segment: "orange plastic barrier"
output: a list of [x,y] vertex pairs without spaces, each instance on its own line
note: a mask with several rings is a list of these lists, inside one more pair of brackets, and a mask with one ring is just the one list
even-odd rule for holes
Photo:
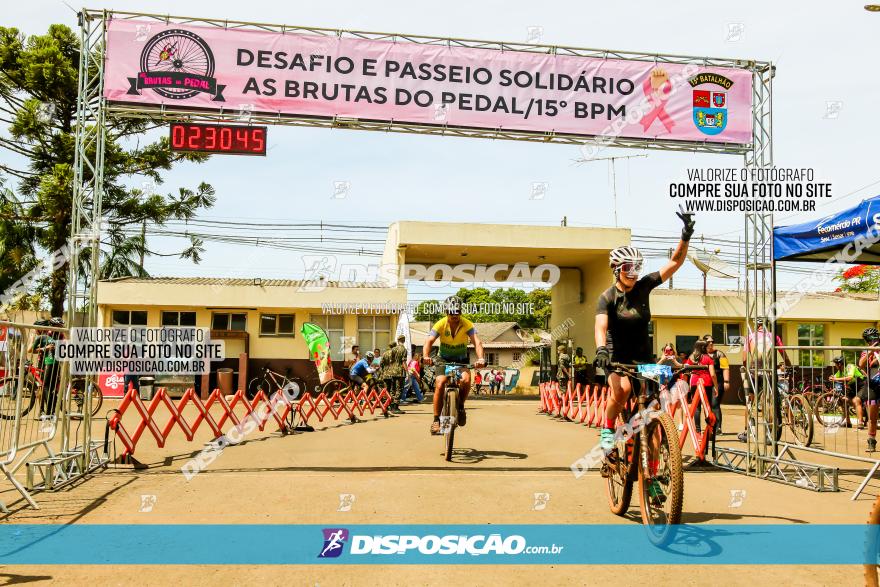
[[[216,388],[204,403],[192,389],[188,389],[176,404],[168,395],[164,388],[159,388],[147,406],[136,391],[130,387],[108,424],[125,447],[119,458],[125,459],[133,454],[136,446],[144,431],[149,429],[159,448],[163,447],[175,424],[182,430],[187,440],[191,442],[202,421],[210,428],[215,439],[223,435],[223,426],[228,420],[238,427],[249,418],[255,419],[261,432],[270,418],[274,418],[280,431],[288,433],[287,418],[292,410],[297,410],[305,424],[313,416],[322,421],[329,415],[338,420],[343,413],[347,419],[355,420],[355,412],[362,416],[367,410],[372,414],[379,410],[385,415],[391,402],[391,395],[384,388],[378,393],[374,390],[368,394],[349,390],[334,393],[329,399],[323,392],[313,399],[308,393],[291,403],[285,402],[279,390],[270,400],[261,390],[248,402],[241,389],[229,400]],[[140,418],[133,434],[129,434],[122,422],[122,417],[130,409],[136,410]],[[153,415],[162,404],[171,415],[161,430]],[[191,403],[198,413],[191,423],[184,418],[183,411]],[[209,412],[216,403],[221,407],[222,412],[218,420]]]
[[[606,386],[595,385],[582,387],[579,383],[574,389],[570,381],[567,390],[560,395],[557,382],[539,383],[540,413],[546,413],[592,427],[598,427],[603,419],[610,393],[610,389]],[[673,419],[678,408],[682,408],[683,429],[679,439],[682,448],[689,437],[698,458],[705,459],[709,439],[714,428],[716,417],[713,413],[703,384],[699,381],[695,395],[688,405],[686,394],[681,396],[676,401],[669,401],[666,405],[666,410]],[[702,410],[709,423],[699,434],[696,430],[695,415],[698,404],[702,406]],[[635,400],[630,397],[629,404],[630,410],[634,410]]]

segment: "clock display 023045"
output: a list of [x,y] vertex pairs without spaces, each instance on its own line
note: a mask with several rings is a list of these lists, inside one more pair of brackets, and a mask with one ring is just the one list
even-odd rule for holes
[[263,126],[243,126],[216,124],[171,123],[170,128],[170,141],[172,151],[184,151],[244,155],[266,155],[266,146],[267,128]]

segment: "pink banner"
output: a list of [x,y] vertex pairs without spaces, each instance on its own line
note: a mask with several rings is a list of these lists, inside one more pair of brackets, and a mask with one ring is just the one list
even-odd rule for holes
[[371,120],[597,136],[745,144],[752,141],[751,72],[741,69],[567,56],[286,33],[201,27],[112,19],[108,31],[104,96],[114,102],[201,108],[236,112],[328,117],[338,116]]

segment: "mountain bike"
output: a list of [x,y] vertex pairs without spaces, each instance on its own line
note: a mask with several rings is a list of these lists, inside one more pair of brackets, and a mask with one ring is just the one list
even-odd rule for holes
[[440,416],[440,432],[444,445],[445,461],[451,461],[453,451],[455,430],[457,426],[459,397],[460,393],[459,387],[462,371],[466,369],[472,369],[474,365],[454,363],[445,363],[445,374],[448,378],[444,391],[444,398]]
[[[795,440],[800,446],[809,446],[812,441],[814,432],[813,413],[810,403],[803,395],[789,392],[789,383],[787,379],[780,378],[777,383],[780,408],[776,415],[782,416],[780,423],[776,428],[776,442],[780,440],[782,433],[782,428],[786,426],[791,430]],[[769,397],[766,402],[769,406]]]
[[250,380],[247,387],[247,399],[253,399],[261,389],[270,400],[275,391],[281,390],[290,400],[297,399],[306,388],[305,381],[298,377],[289,377],[273,371],[266,365],[259,375]]
[[[609,371],[643,382],[634,406],[628,401],[621,413],[622,422],[632,427],[632,434],[615,434],[615,446],[605,459],[600,473],[607,481],[606,486],[610,509],[615,515],[624,516],[630,506],[634,484],[638,479],[642,522],[648,529],[649,538],[654,544],[665,545],[672,539],[674,526],[681,522],[684,484],[681,448],[677,427],[669,414],[659,407],[657,400],[661,394],[668,391],[668,384],[676,379],[680,373],[704,367],[697,365],[687,365],[674,370],[668,365],[638,365],[611,363]],[[618,432],[625,428],[619,425]]]
[[856,411],[851,401],[846,395],[845,384],[841,382],[834,383],[834,389],[825,393],[818,398],[814,406],[814,413],[816,421],[824,427],[829,426],[836,426],[845,424],[848,420],[852,422],[856,420]]

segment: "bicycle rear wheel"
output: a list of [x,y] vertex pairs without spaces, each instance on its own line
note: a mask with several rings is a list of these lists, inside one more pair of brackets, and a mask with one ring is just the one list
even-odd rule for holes
[[799,393],[789,397],[786,403],[787,415],[787,423],[791,429],[797,443],[803,446],[809,446],[812,441],[814,429],[813,424],[813,416],[805,398]]
[[252,400],[261,389],[268,398],[271,394],[271,382],[267,379],[259,376],[251,379],[248,384],[246,394],[247,399]]
[[814,412],[816,421],[823,427],[840,423],[845,419],[844,406],[842,406],[841,396],[833,392],[827,392],[820,397],[816,402]]
[[653,470],[656,461],[656,472],[650,475],[642,466],[638,465],[638,475],[640,494],[640,504],[642,520],[648,529],[651,542],[657,545],[667,545],[674,536],[675,528],[681,521],[684,485],[682,460],[677,429],[671,417],[664,413],[650,422],[642,432],[645,436],[642,446],[647,446],[649,467]]
[[[15,419],[16,412],[17,384],[17,378],[8,377],[0,380],[0,419],[11,420]],[[22,395],[20,408],[21,416],[27,415],[34,406],[36,395],[33,387],[26,380],[22,386]]]
[[345,390],[348,386],[345,381],[337,379],[332,379],[323,385],[321,391],[329,398],[335,393]]

